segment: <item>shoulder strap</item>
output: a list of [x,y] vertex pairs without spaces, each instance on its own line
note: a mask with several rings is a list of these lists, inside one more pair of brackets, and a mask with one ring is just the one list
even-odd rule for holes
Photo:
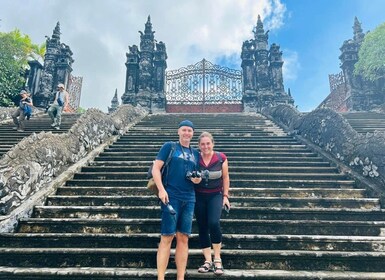
[[222,164],[223,163],[223,159],[220,152],[215,152],[217,156],[217,158],[218,158],[220,163]]
[[163,183],[165,187],[167,186],[168,178],[169,168],[167,168],[169,163],[170,163],[173,154],[176,149],[176,144],[175,142],[171,142],[171,148],[168,156],[161,170]]
[[175,142],[171,142],[171,148],[167,158],[164,165],[164,168],[167,167],[170,162],[172,158],[172,156],[176,148],[176,144]]

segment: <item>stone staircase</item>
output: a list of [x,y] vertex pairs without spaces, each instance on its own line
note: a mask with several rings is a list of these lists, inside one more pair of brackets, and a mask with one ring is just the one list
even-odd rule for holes
[[369,112],[352,112],[348,113],[343,113],[342,116],[346,118],[351,126],[358,132],[361,133],[374,132],[375,130],[380,131],[385,131],[385,114],[383,113]]
[[[0,279],[156,279],[156,255],[160,226],[158,201],[145,189],[147,169],[162,144],[166,141],[177,140],[177,123],[186,118],[192,120],[197,127],[194,139],[202,132],[202,128],[213,133],[216,141],[216,150],[225,152],[229,159],[231,186],[231,212],[222,216],[223,240],[222,258],[226,273],[220,279],[385,279],[385,212],[380,206],[379,199],[367,196],[366,190],[357,188],[353,180],[341,173],[323,158],[285,133],[270,121],[259,115],[233,114],[211,114],[175,115],[149,115],[97,157],[90,166],[85,167],[48,199],[44,206],[35,206],[32,218],[20,220],[17,232],[0,235]],[[197,235],[193,234],[190,240],[190,252],[186,279],[208,279],[217,278],[212,274],[198,274],[197,269],[204,260],[198,245]],[[175,279],[175,264],[172,254],[169,266],[168,279]],[[193,232],[198,232],[194,221]]]
[[80,115],[76,113],[64,113],[62,116],[62,122],[60,130],[56,130],[56,129],[50,126],[51,120],[47,114],[41,115],[33,115],[30,120],[25,121],[25,132],[20,132],[13,130],[14,124],[11,122],[0,124],[0,158],[6,153],[16,144],[22,140],[23,138],[28,136],[35,132],[36,133],[43,131],[55,133],[59,133],[66,132],[76,121]]

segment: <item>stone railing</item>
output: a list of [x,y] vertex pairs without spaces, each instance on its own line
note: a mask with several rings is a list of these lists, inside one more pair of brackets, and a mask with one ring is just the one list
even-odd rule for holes
[[368,133],[365,135],[358,134],[351,126],[346,119],[334,111],[329,109],[318,109],[306,114],[302,114],[292,107],[285,105],[280,105],[275,107],[266,109],[263,113],[286,128],[290,134],[301,136],[322,149],[329,154],[359,175],[366,179],[376,190],[383,197],[385,193],[385,132],[380,132]]
[[[113,138],[124,133],[134,124],[145,116],[148,113],[140,107],[134,107],[130,105],[122,105],[112,115],[108,115],[96,109],[90,109],[80,117],[67,133],[57,134],[50,132],[41,132],[38,134],[33,134],[25,138],[4,155],[0,162],[0,222],[12,216],[12,212],[19,207],[34,194],[43,190],[58,176],[71,165],[79,161],[101,144],[109,141]],[[9,230],[9,226],[1,228],[0,223],[0,232]]]
[[16,111],[17,107],[0,107],[0,123],[1,123],[7,120],[11,119],[11,115]]

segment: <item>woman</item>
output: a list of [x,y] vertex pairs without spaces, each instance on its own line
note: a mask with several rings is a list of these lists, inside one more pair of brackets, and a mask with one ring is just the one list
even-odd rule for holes
[[[201,172],[202,180],[195,188],[196,194],[195,215],[199,230],[199,236],[200,244],[205,260],[204,264],[198,269],[198,272],[205,273],[212,271],[217,275],[223,274],[223,269],[220,252],[221,251],[222,235],[220,225],[220,219],[223,206],[230,210],[229,193],[229,189],[230,183],[228,169],[228,162],[225,154],[214,151],[214,140],[212,135],[207,132],[203,132],[199,137],[198,142],[200,150],[200,156],[199,167]],[[214,259],[212,262],[211,246],[213,247],[214,255]]]
[[32,100],[29,96],[28,92],[24,90],[23,89],[20,93],[21,99],[19,103],[19,107],[16,110],[12,115],[13,122],[16,126],[12,129],[19,131],[17,132],[24,132],[25,126],[25,118],[29,119],[30,114],[29,116],[25,113],[27,105],[28,106],[33,106]]

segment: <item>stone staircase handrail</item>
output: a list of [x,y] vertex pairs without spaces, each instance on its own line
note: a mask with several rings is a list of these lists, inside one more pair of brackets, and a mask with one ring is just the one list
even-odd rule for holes
[[51,132],[45,132],[35,133],[25,138],[4,155],[0,161],[0,221],[10,216],[12,211],[18,207],[35,193],[42,189],[65,170],[69,166],[84,158],[88,153],[115,135],[122,135],[129,129],[130,125],[135,123],[144,117],[148,113],[142,108],[129,105],[121,105],[114,114],[108,115],[97,109],[89,109],[83,114],[79,118],[67,133],[55,134]]

